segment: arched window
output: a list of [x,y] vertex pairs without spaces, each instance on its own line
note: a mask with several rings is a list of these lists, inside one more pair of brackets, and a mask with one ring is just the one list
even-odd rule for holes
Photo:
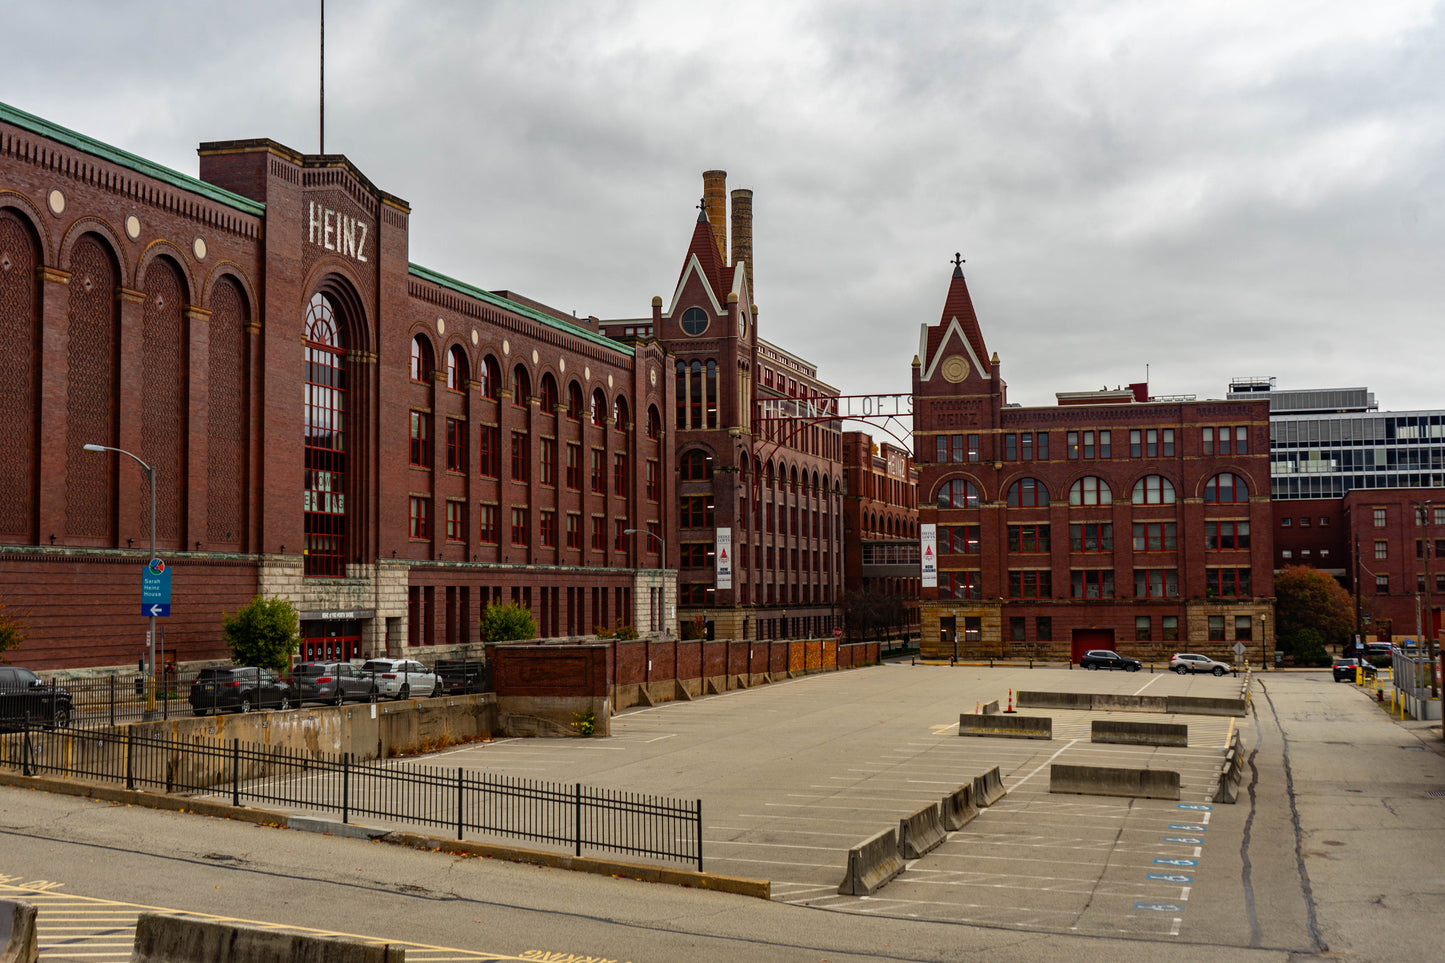
[[698,307],[691,307],[685,312],[681,320],[681,326],[684,333],[694,337],[702,333],[708,328],[709,320],[708,314]]
[[1206,484],[1204,494],[1204,503],[1243,503],[1249,500],[1248,488],[1244,479],[1232,473],[1224,472],[1212,477]]
[[1176,500],[1175,490],[1172,484],[1168,479],[1156,474],[1152,474],[1140,479],[1134,487],[1132,495],[1132,503],[1137,505],[1148,504],[1174,504]]
[[955,479],[945,483],[938,491],[938,509],[962,508],[975,509],[979,507],[979,496],[976,488],[971,482],[961,479]]
[[568,387],[567,416],[573,420],[580,421],[582,417],[583,405],[583,398],[580,386],[576,381],[571,381]]
[[660,437],[662,428],[659,409],[654,405],[650,405],[648,409],[647,424],[647,438],[657,441]]
[[628,408],[626,400],[622,396],[618,396],[615,400],[613,406],[613,414],[614,426],[618,432],[626,432],[628,425]]
[[790,469],[790,488],[793,493],[796,494],[798,490],[798,475],[796,465]]
[[1070,505],[1083,506],[1108,505],[1112,503],[1112,493],[1107,483],[1102,479],[1095,476],[1087,476],[1076,481],[1070,489]]
[[713,475],[712,459],[703,450],[695,449],[684,453],[680,459],[680,471],[682,480],[689,481],[710,479]]
[[607,407],[605,397],[599,388],[592,395],[590,411],[590,421],[592,425],[601,427],[604,423]]
[[483,360],[480,390],[481,396],[493,400],[498,400],[501,383],[501,375],[499,366],[494,356],[488,355]]
[[1049,496],[1045,484],[1041,481],[1031,477],[1016,480],[1010,487],[1007,496],[1007,506],[1012,507],[1041,507],[1049,505]]
[[429,378],[434,367],[432,347],[427,338],[421,333],[413,337],[411,344],[410,375],[412,381],[424,381]]
[[466,357],[462,347],[454,346],[448,351],[447,360],[447,387],[453,390],[462,391],[468,376],[468,366]]
[[519,364],[514,368],[513,383],[513,402],[514,406],[525,408],[531,396],[530,377],[525,367]]
[[[304,398],[304,489],[303,496],[304,572],[306,576],[341,577],[345,572],[346,544],[345,501],[347,470],[345,435],[346,393],[345,347],[332,301],[319,292],[309,301],[305,321],[306,388]],[[429,351],[429,346],[420,338],[413,342],[415,352],[418,342]]]
[[539,398],[540,410],[546,414],[555,414],[557,409],[558,394],[556,382],[550,373],[545,373],[541,380]]

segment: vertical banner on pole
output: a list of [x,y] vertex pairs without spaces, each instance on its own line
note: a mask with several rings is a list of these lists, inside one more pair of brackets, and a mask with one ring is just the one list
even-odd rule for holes
[[937,588],[937,543],[936,524],[920,524],[921,588]]
[[716,529],[716,590],[729,590],[733,588],[732,569],[732,529],[729,527]]

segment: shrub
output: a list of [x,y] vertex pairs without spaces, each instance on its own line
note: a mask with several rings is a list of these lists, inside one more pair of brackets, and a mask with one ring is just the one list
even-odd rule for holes
[[223,614],[222,635],[231,653],[233,664],[240,666],[260,666],[283,674],[289,669],[291,658],[299,647],[299,618],[294,605],[287,599],[277,596],[267,598],[258,594],[234,615]]
[[480,620],[483,642],[490,643],[535,639],[537,634],[536,625],[530,610],[516,603],[509,603],[505,605],[488,604]]

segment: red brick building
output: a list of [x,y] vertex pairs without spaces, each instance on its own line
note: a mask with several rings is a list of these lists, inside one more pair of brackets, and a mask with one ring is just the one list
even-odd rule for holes
[[[675,525],[674,361],[662,342],[617,342],[587,323],[522,298],[489,292],[409,263],[409,205],[374,185],[342,155],[307,155],[266,139],[202,144],[199,179],[182,175],[0,104],[0,530],[0,597],[30,623],[31,639],[8,658],[37,668],[132,665],[146,645],[138,591],[151,525],[146,477],[127,457],[85,450],[87,444],[126,450],[156,469],[156,548],[175,572],[164,646],[183,660],[223,657],[219,619],[257,593],[289,596],[301,610],[306,655],[363,655],[478,642],[477,618],[488,600],[518,600],[533,609],[543,636],[580,635],[618,620],[657,629],[670,589],[656,550],[628,529],[671,532]],[[709,292],[680,285],[680,297],[713,305],[712,319],[738,318],[736,303],[719,301],[720,264],[709,262]],[[728,368],[728,405],[739,389]]]
[[[921,608],[921,651],[933,656],[1031,655],[1074,658],[1088,648],[1112,648],[1146,659],[1166,659],[1173,651],[1192,650],[1232,659],[1238,641],[1252,662],[1272,663],[1272,564],[1267,403],[1259,401],[1150,400],[1145,384],[1111,391],[1060,393],[1057,407],[1010,406],[999,358],[987,350],[960,265],[956,266],[940,321],[924,327],[913,373],[915,454],[918,462],[924,573]],[[937,561],[936,585],[930,585],[930,554]]]
[[906,613],[903,629],[911,633],[917,630],[920,560],[918,534],[918,474],[909,451],[890,443],[875,443],[871,435],[862,431],[850,431],[843,434],[843,506],[845,591],[870,599],[882,596],[901,600]]

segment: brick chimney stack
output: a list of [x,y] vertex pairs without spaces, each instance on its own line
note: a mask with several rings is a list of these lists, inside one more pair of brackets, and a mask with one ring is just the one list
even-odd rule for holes
[[703,172],[704,186],[704,205],[722,265],[729,264],[727,253],[727,217],[726,172],[722,170],[711,170]]
[[736,189],[731,192],[732,240],[734,251],[734,265],[739,261],[745,262],[745,266],[750,302],[756,302],[753,276],[754,262],[752,240],[752,191],[748,189]]

